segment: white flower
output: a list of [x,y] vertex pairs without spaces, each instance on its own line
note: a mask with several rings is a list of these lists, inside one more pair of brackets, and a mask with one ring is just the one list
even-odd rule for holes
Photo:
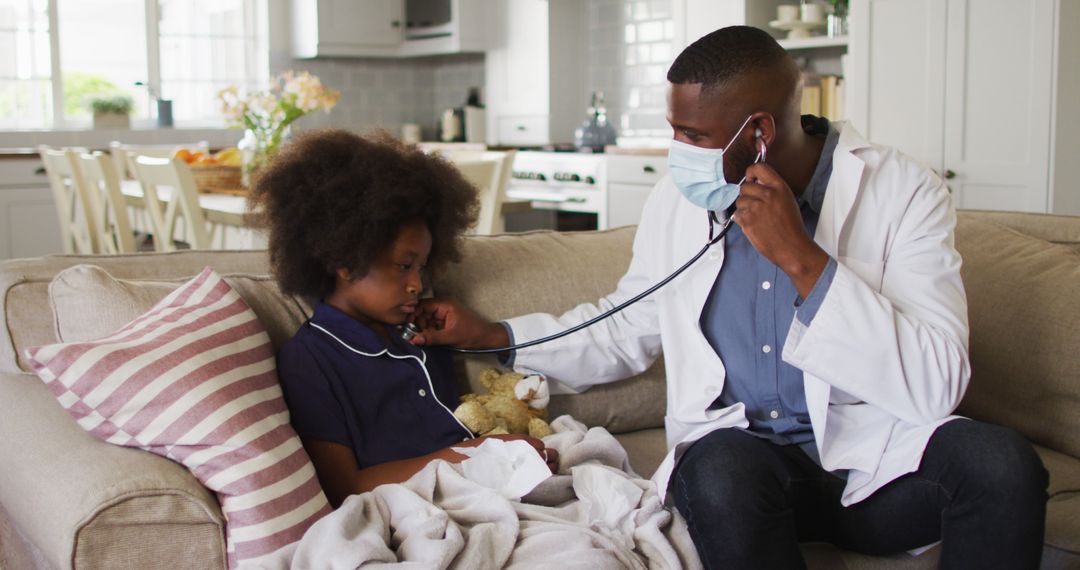
[[317,77],[308,72],[285,71],[272,79],[269,89],[247,95],[233,85],[218,92],[224,115],[231,125],[251,129],[259,140],[270,141],[270,147],[276,146],[285,127],[298,118],[317,109],[328,111],[336,105],[341,92],[327,89]]

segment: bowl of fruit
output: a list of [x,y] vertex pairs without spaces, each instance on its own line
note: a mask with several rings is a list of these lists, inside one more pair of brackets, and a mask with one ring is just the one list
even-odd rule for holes
[[197,187],[200,192],[245,192],[242,186],[241,163],[241,153],[236,147],[229,147],[214,153],[206,153],[197,150],[193,151],[182,147],[174,153],[174,157],[185,162],[191,169]]

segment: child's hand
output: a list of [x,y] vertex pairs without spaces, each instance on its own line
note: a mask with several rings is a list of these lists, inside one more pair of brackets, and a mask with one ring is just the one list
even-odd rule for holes
[[461,348],[496,348],[509,345],[509,335],[501,324],[488,321],[456,301],[448,299],[423,299],[415,314],[414,323],[422,330],[410,341],[415,345],[421,346],[430,345],[449,345]]
[[513,434],[501,434],[488,436],[478,437],[454,446],[457,447],[474,447],[480,445],[486,438],[493,438],[505,441],[524,441],[534,448],[541,456],[545,461],[552,473],[557,473],[559,456],[558,451],[553,448],[547,448],[544,443],[540,439],[525,435]]

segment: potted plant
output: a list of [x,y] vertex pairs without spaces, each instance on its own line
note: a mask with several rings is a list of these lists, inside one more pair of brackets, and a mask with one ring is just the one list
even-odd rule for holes
[[130,128],[130,114],[133,108],[133,100],[129,96],[117,94],[97,95],[91,99],[90,106],[93,116],[93,128]]

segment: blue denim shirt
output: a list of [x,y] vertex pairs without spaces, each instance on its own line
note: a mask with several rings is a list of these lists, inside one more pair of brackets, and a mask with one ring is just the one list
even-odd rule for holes
[[[719,408],[742,402],[752,432],[778,443],[808,444],[814,440],[804,392],[802,371],[784,362],[781,356],[792,319],[797,318],[806,326],[812,322],[830,286],[836,271],[836,262],[832,257],[808,297],[803,301],[789,277],[753,248],[738,224],[732,226],[725,240],[725,260],[704,307],[700,320],[703,333],[723,362],[727,373],[723,391],[710,408]],[[832,156],[840,133],[830,126],[826,128],[821,119],[804,117],[804,127],[811,134],[816,127],[827,139],[811,181],[798,200],[804,226],[811,237],[815,232],[832,168]],[[801,445],[813,457],[817,456],[813,445]]]

